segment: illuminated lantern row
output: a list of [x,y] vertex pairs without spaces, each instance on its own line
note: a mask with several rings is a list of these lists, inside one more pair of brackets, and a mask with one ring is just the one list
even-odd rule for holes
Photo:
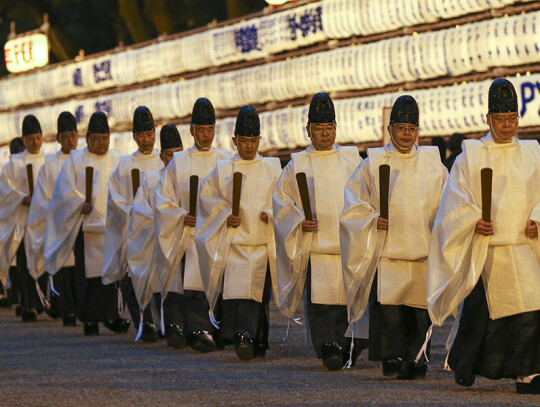
[[[487,96],[491,80],[461,85],[407,92],[414,96],[418,102],[420,111],[420,135],[425,136],[447,136],[457,132],[480,132],[489,130],[484,118],[487,112]],[[334,100],[338,125],[337,132],[337,143],[361,143],[381,140],[382,116],[382,108],[391,105],[402,93],[383,94],[376,96]],[[292,149],[305,146],[309,143],[305,129],[308,105],[260,113],[262,142],[259,150]],[[520,110],[520,127],[540,126],[540,73],[516,78],[509,78],[513,83],[518,94]],[[216,121],[216,130],[215,147],[234,150],[231,139],[234,132],[235,116]],[[113,133],[111,140],[111,148],[119,149],[125,155],[137,150],[131,132]],[[184,146],[189,147],[192,143],[188,125],[178,125]],[[0,148],[0,162],[5,162],[10,157],[6,147]],[[57,151],[59,147],[57,143],[47,143],[47,152]],[[82,136],[79,142],[80,149],[86,144]]]
[[[374,34],[460,16],[514,4],[516,0],[388,0],[384,1],[358,0],[324,0],[288,10],[172,40],[166,40],[144,47],[76,62],[50,69],[0,81],[0,106],[7,108],[105,89],[133,84],[235,62],[267,57],[273,54],[306,46],[331,39]],[[17,51],[12,47],[8,53],[10,61],[24,60],[29,53],[22,51],[29,46],[18,46]]]
[[62,103],[28,110],[0,113],[0,125],[3,130],[0,139],[3,143],[18,135],[24,115],[31,113],[39,118],[46,134],[54,134],[58,114],[65,110],[72,112],[83,130],[92,113],[97,110],[106,111],[112,128],[130,124],[135,107],[144,104],[151,109],[156,119],[164,121],[188,116],[196,99],[202,95],[211,99],[216,109],[234,109],[246,104],[277,102],[308,96],[320,91],[333,92],[368,89],[432,78],[484,71],[491,67],[526,64],[540,61],[540,35],[536,30],[540,30],[540,12],[484,21],[450,29],[390,39],[359,46],[340,48],[280,62],[273,63],[145,88],[126,91],[100,97],[77,100],[73,99]]

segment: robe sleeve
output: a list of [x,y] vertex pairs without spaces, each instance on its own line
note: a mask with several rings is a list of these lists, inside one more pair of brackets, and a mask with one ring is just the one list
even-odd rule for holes
[[312,233],[304,233],[301,226],[305,216],[303,210],[298,207],[299,195],[292,160],[283,171],[275,186],[273,196],[273,216],[276,250],[276,270],[278,289],[279,310],[291,319],[300,302],[304,288],[306,272],[310,254],[312,238]]
[[[159,287],[162,294],[162,301],[167,293],[173,280],[180,272],[180,262],[187,248],[192,228],[183,226],[185,217],[189,212],[180,205],[187,203],[182,203],[179,199],[176,163],[176,157],[174,157],[165,170],[156,187],[155,231],[156,257],[156,269],[159,279]],[[183,286],[180,282],[179,287]]]
[[72,156],[66,160],[63,165],[54,187],[46,220],[44,250],[44,256],[45,268],[50,274],[54,275],[68,261],[85,215],[80,212],[85,199],[84,194],[76,189],[76,174]]
[[25,247],[29,272],[34,279],[38,279],[45,271],[43,256],[44,248],[44,238],[47,214],[55,180],[49,180],[47,174],[48,165],[43,165],[38,174],[35,185],[27,222],[27,228],[25,236]]
[[126,253],[129,270],[136,296],[140,307],[144,309],[149,303],[156,287],[155,268],[155,258],[154,212],[150,204],[149,193],[155,193],[154,189],[149,191],[147,182],[144,182],[138,190],[134,200],[127,233]]
[[5,286],[9,273],[9,268],[15,257],[16,252],[23,238],[27,212],[26,208],[22,206],[22,201],[26,194],[16,189],[12,181],[14,178],[13,161],[9,161],[4,167],[0,175],[0,282]]
[[476,202],[467,177],[466,162],[462,153],[455,161],[442,197],[431,237],[428,259],[427,296],[428,310],[433,323],[440,326],[450,314],[454,312],[472,290],[480,278],[485,263],[489,241],[489,237],[474,233],[476,223],[481,219],[481,212],[480,203]]
[[209,175],[202,180],[199,198],[199,209],[197,219],[197,225],[195,233],[195,240],[203,285],[210,307],[210,311],[213,311],[222,288],[223,275],[232,239],[236,229],[226,225],[227,219],[233,210],[221,195],[219,182],[218,167],[216,166]]
[[350,323],[357,321],[361,318],[366,309],[372,284],[377,268],[386,237],[386,231],[377,230],[377,221],[380,214],[379,201],[374,201],[372,197],[377,195],[373,190],[372,180],[369,171],[369,159],[365,159],[356,169],[345,187],[344,206],[340,220],[340,242],[343,278],[344,282],[348,309],[348,318]]
[[131,179],[122,175],[121,169],[122,163],[120,163],[111,176],[109,180],[108,191],[107,208],[103,262],[103,272],[102,277],[103,283],[107,285],[120,280],[124,275],[126,264],[126,249],[125,244],[127,231],[132,205],[131,195],[132,191]]

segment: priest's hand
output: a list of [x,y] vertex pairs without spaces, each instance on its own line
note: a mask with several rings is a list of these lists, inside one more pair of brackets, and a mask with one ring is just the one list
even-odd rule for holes
[[28,206],[28,208],[31,204],[32,196],[30,195],[28,195],[23,198],[22,203],[24,206]]
[[196,225],[196,217],[191,215],[187,214],[184,219],[184,225],[187,226],[195,227]]
[[377,222],[377,229],[382,230],[388,230],[388,227],[389,223],[388,219],[382,218],[383,217],[378,217]]
[[241,218],[237,216],[235,216],[231,214],[231,215],[228,216],[227,221],[227,226],[235,228],[241,225]]
[[262,221],[266,224],[268,224],[268,220],[269,220],[267,213],[263,212],[262,211],[260,217],[261,221]]
[[538,228],[536,222],[529,220],[529,221],[526,228],[526,234],[528,238],[533,239],[538,238]]
[[475,233],[480,234],[486,236],[494,235],[493,222],[486,222],[482,220],[481,220],[477,222],[475,229]]
[[305,232],[317,232],[318,230],[318,223],[316,219],[315,219],[311,221],[305,220],[303,220],[302,225],[302,231]]
[[81,213],[84,215],[86,215],[90,214],[93,208],[92,204],[90,203],[84,202],[81,209]]

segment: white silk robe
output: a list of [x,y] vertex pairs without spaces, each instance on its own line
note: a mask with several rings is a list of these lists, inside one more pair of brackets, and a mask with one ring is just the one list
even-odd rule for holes
[[[44,164],[41,168],[35,183],[34,193],[28,216],[25,245],[28,268],[33,278],[38,279],[46,271],[44,265],[44,239],[46,223],[46,219],[53,190],[62,166],[66,159],[70,158],[70,154],[64,154],[61,150],[56,153],[46,155]],[[64,266],[74,266],[74,257],[72,253]]]
[[[72,151],[71,156],[64,162],[53,191],[46,221],[44,252],[45,270],[53,275],[63,266],[69,258],[81,226],[84,234],[85,260],[86,278],[92,278],[101,277],[102,273],[108,182],[111,174],[118,164],[120,155],[118,150],[109,150],[105,155],[98,155],[91,153],[86,149]],[[93,184],[91,202],[93,208],[89,215],[83,215],[80,211],[85,200],[86,182],[86,170],[89,166],[94,168]]]
[[[274,228],[275,232],[279,308],[287,317],[292,317],[300,301],[304,288],[308,262],[311,261],[311,301],[316,304],[345,305],[346,301],[342,274],[339,235],[339,217],[343,209],[345,184],[361,161],[357,147],[342,147],[335,145],[331,150],[319,151],[310,146],[304,151],[292,154],[292,159],[284,169],[275,187],[273,197]],[[307,181],[313,217],[318,220],[319,232],[302,232],[302,222],[305,218],[296,178],[297,172],[305,172]]]
[[131,278],[137,300],[141,309],[145,309],[151,301],[152,296],[155,292],[159,292],[158,283],[156,272],[155,249],[154,219],[155,203],[155,192],[156,186],[160,178],[165,171],[165,167],[157,171],[145,174],[144,179],[140,186],[134,199],[127,232],[126,255],[129,268],[129,274]]
[[45,158],[43,154],[29,154],[26,150],[22,153],[12,155],[9,162],[3,167],[0,176],[0,282],[5,286],[8,276],[9,268],[14,260],[19,246],[25,236],[29,208],[23,205],[22,201],[25,196],[29,195],[29,188],[26,165],[32,164],[33,178],[34,184],[39,171],[44,162]]
[[[540,309],[540,244],[538,238],[530,239],[525,235],[525,228],[530,219],[540,224],[540,147],[536,141],[518,140],[505,144],[496,144],[490,134],[479,140],[464,140],[463,153],[456,158],[436,219],[430,245],[428,264],[427,301],[431,320],[439,326],[471,292],[482,276],[490,315],[492,319]],[[493,169],[492,202],[492,219],[494,223],[494,236],[484,236],[474,232],[475,226],[482,216],[481,181],[480,172],[485,166]]]
[[[274,294],[277,304],[277,290],[274,235],[272,220],[272,195],[275,184],[281,173],[281,167],[279,158],[264,158],[259,156],[252,160],[243,160],[236,156],[230,160],[220,161],[208,176],[202,181],[199,202],[199,208],[195,238],[204,289],[212,311],[223,288],[223,299],[249,299],[262,302],[267,269],[269,263]],[[234,171],[242,173],[242,184],[239,216],[242,222],[238,228],[227,227],[227,218],[232,212],[233,180]],[[268,215],[268,224],[264,223],[260,218],[262,211]]]
[[[366,309],[374,276],[378,269],[377,295],[379,303],[387,305],[405,305],[426,309],[427,258],[431,231],[447,178],[447,171],[441,162],[437,147],[419,147],[415,145],[410,154],[400,154],[390,144],[385,147],[368,149],[368,158],[361,163],[345,187],[345,203],[340,222],[340,234],[342,254],[343,274],[346,288],[349,317],[349,322],[355,322],[361,318]],[[389,231],[376,229],[380,210],[379,166],[387,163],[390,167],[389,202]]]
[[[202,179],[208,175],[218,162],[232,157],[232,152],[212,148],[208,151],[198,151],[194,146],[184,151],[176,152],[157,185],[156,192],[155,232],[156,240],[156,269],[159,275],[159,285],[163,300],[168,291],[182,293],[184,289],[204,292],[194,239],[194,227],[184,227],[184,216],[189,213],[190,175],[197,175],[199,179],[199,190]],[[181,273],[180,264],[184,254],[185,258],[183,278]]]
[[102,280],[105,285],[121,280],[126,272],[127,261],[126,256],[126,237],[133,201],[132,169],[139,169],[141,182],[145,173],[157,171],[163,166],[158,150],[154,149],[151,154],[143,154],[138,150],[132,154],[121,157],[118,166],[110,176],[108,187],[107,212],[105,234],[105,242],[103,258],[103,269]]

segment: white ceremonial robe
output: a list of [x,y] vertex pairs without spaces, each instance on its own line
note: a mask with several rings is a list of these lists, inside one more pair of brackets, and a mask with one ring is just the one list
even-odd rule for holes
[[[189,197],[190,175],[197,175],[199,179],[199,191],[202,179],[207,176],[219,161],[228,159],[232,157],[232,152],[212,148],[208,151],[198,151],[194,146],[184,151],[176,152],[157,185],[156,192],[155,232],[156,238],[156,268],[159,275],[159,285],[163,301],[168,291],[183,293],[184,290],[204,291],[202,283],[194,237],[194,227],[184,227],[184,216],[189,213]],[[185,254],[183,280],[180,271],[180,263]]]
[[12,155],[10,160],[2,169],[0,176],[0,281],[4,286],[8,277],[9,268],[15,259],[16,253],[25,235],[27,221],[29,208],[23,205],[22,201],[25,196],[29,195],[29,188],[26,165],[32,164],[34,184],[40,169],[44,162],[45,158],[44,154],[30,154],[26,151],[21,153]]
[[[270,267],[274,296],[277,304],[277,288],[274,235],[272,220],[272,195],[274,186],[281,173],[281,167],[279,158],[265,158],[258,156],[253,160],[243,160],[236,156],[229,160],[220,161],[208,176],[202,181],[199,200],[199,209],[195,234],[195,239],[204,289],[212,312],[223,287],[223,299],[249,299],[262,302],[268,263]],[[238,228],[227,227],[227,217],[232,214],[233,172],[243,173],[239,216],[242,222]],[[268,215],[268,224],[264,223],[260,218],[262,211]]]
[[[90,152],[86,149],[72,151],[71,156],[64,162],[53,191],[46,222],[44,254],[45,268],[52,276],[68,261],[81,226],[84,234],[85,272],[87,278],[102,277],[102,267],[108,186],[109,177],[118,164],[120,155],[118,150],[109,150],[105,155],[97,155]],[[86,182],[86,170],[89,166],[94,168],[93,184],[91,202],[93,208],[89,215],[83,215],[80,211],[85,200]]]
[[154,220],[155,202],[155,191],[157,183],[165,171],[165,167],[163,167],[158,171],[145,174],[144,180],[138,190],[134,200],[127,233],[126,254],[129,270],[129,274],[131,278],[137,300],[141,309],[145,309],[151,301],[152,296],[155,292],[159,292],[158,281],[156,273],[155,248]]
[[[446,168],[442,165],[437,147],[415,145],[410,154],[400,154],[390,144],[384,147],[368,149],[368,158],[361,163],[345,187],[345,203],[340,222],[340,237],[342,253],[343,275],[346,287],[349,322],[355,322],[361,318],[366,309],[374,276],[378,273],[377,297],[379,302],[386,305],[404,305],[426,309],[427,259],[430,235],[448,175]],[[380,210],[379,166],[387,163],[390,167],[389,204],[389,231],[376,229]]]
[[126,256],[126,237],[133,201],[133,187],[131,170],[137,168],[140,172],[140,180],[141,182],[145,173],[157,171],[163,166],[158,150],[154,149],[151,154],[143,154],[138,150],[132,154],[121,157],[118,166],[114,171],[109,179],[107,205],[106,225],[105,230],[105,244],[103,258],[103,269],[102,280],[105,285],[118,281],[125,275],[127,263]]
[[[273,196],[274,229],[275,233],[279,308],[286,316],[292,317],[300,301],[304,288],[308,262],[311,261],[311,299],[314,304],[345,305],[346,301],[342,275],[339,236],[339,217],[343,209],[345,184],[361,161],[357,147],[342,147],[335,145],[331,150],[319,151],[310,146],[304,151],[292,154],[292,158],[283,171],[276,185]],[[302,231],[302,222],[305,218],[296,178],[298,172],[306,172],[308,188],[313,217],[318,220],[319,231],[306,233]]]
[[[456,159],[437,215],[431,240],[428,261],[428,276],[427,297],[429,314],[434,324],[441,325],[469,294],[482,276],[491,320],[524,312],[540,310],[540,243],[538,239],[529,239],[524,232],[529,219],[540,225],[540,189],[537,184],[540,177],[540,147],[535,140],[518,140],[505,144],[496,144],[490,134],[479,140],[464,140],[463,153]],[[474,232],[476,224],[481,218],[481,181],[480,172],[485,166],[493,169],[492,202],[492,217],[495,235],[484,236]]]
[[[61,150],[56,153],[46,155],[44,164],[41,168],[35,183],[34,193],[28,216],[25,245],[28,268],[32,277],[37,280],[45,271],[43,254],[44,250],[44,239],[46,223],[46,219],[53,190],[62,166],[66,159],[70,157],[70,154],[64,154]],[[74,256],[72,252],[64,267],[74,265]]]

